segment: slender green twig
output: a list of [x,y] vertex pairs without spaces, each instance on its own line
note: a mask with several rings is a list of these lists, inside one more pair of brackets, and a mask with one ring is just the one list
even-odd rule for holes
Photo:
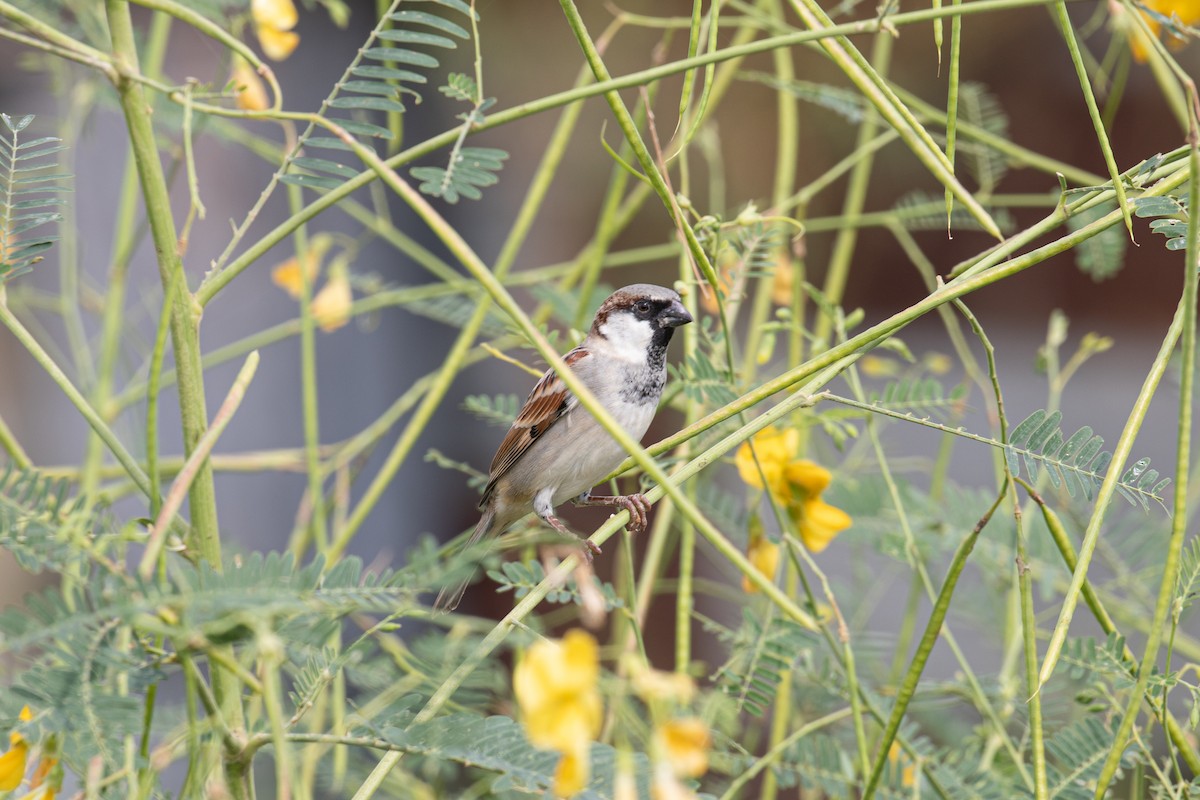
[[[32,467],[32,462],[1,415],[0,418],[0,447],[5,451],[16,466],[23,469],[28,469]],[[1,297],[0,299],[0,306],[4,305]]]
[[139,573],[144,580],[150,579],[160,556],[167,529],[167,523],[180,507],[202,463],[206,462],[215,444],[241,403],[257,368],[259,360],[258,352],[254,350],[247,359],[209,427],[189,455],[168,494],[156,518],[142,559],[139,565]]
[[1002,491],[989,509],[958,546],[922,636],[904,679],[898,690],[894,706],[878,745],[872,770],[863,792],[864,800],[874,797],[889,752],[909,703],[915,693],[918,682],[938,637],[958,580],[979,535],[1006,496],[1006,491]]
[[[855,219],[863,211],[874,161],[873,150],[868,146],[876,136],[879,120],[877,109],[871,107],[859,125],[855,147],[864,151],[864,155],[855,162],[842,203],[840,218],[849,221]],[[859,234],[858,228],[850,223],[839,227],[834,242],[822,291],[830,304],[839,305],[842,300]],[[889,32],[881,31],[875,35],[870,63],[882,80],[887,74],[890,62],[893,38]],[[818,344],[828,340],[834,321],[828,314],[820,314],[816,321],[814,336]],[[953,191],[947,186],[947,196],[954,197]],[[898,135],[903,135],[893,127]]]
[[143,494],[149,497],[154,491],[145,473],[100,415],[72,383],[69,378],[4,303],[0,303],[0,321],[37,362],[67,397],[121,465]]
[[1054,6],[1054,12],[1072,60],[1096,134],[1098,142],[1114,188],[1118,205],[1122,212],[1126,228],[1131,239],[1133,238],[1132,217],[1129,211],[1125,188],[1119,176],[1119,172],[1105,128],[1100,110],[1097,105],[1091,83],[1081,57],[1071,21],[1064,0],[1057,0]]
[[1103,522],[1137,434],[1148,412],[1149,405],[1167,368],[1170,356],[1181,336],[1187,311],[1185,300],[1182,296],[1179,306],[1135,401],[1128,420],[1114,449],[1113,459],[1097,492],[1094,507],[1084,534],[1070,586],[1064,596],[1058,619],[1044,654],[1039,679],[1039,686],[1044,686],[1053,673],[1082,590],[1082,585],[1098,540]]
[[[1095,798],[1102,800],[1119,767],[1152,672],[1156,664],[1164,625],[1174,597],[1187,527],[1188,494],[1183,487],[1188,487],[1191,461],[1191,429],[1195,372],[1198,273],[1197,266],[1200,261],[1200,206],[1200,132],[1197,128],[1200,121],[1193,117],[1189,138],[1191,147],[1189,162],[1192,177],[1189,189],[1187,244],[1184,265],[1184,284],[1180,307],[1182,319],[1176,318],[1182,329],[1181,364],[1176,473],[1177,486],[1173,511],[1171,537],[1167,548],[1155,611],[1149,630],[1135,685],[1097,782]],[[1115,471],[1121,467],[1115,462],[1110,469]],[[1195,101],[1195,86],[1191,90],[1191,99]],[[1077,566],[1075,576],[1081,573]]]
[[[872,33],[880,29],[881,20],[866,20],[827,27],[820,31],[803,31],[724,48],[689,59],[681,60],[562,92],[491,114],[473,129],[478,133],[542,112],[616,90],[649,84],[657,80],[711,63],[721,62],[835,36]],[[334,205],[375,179],[375,172],[367,170],[314,200],[299,213],[281,223],[248,248],[226,266],[209,274],[196,291],[196,300],[206,306],[225,286],[299,225]],[[922,23],[940,17],[981,13],[1030,5],[1046,5],[1057,0],[977,0],[955,8],[929,9],[890,15],[886,24],[893,26]],[[454,142],[460,130],[457,126],[388,158],[384,163],[393,169]],[[252,118],[264,115],[243,113],[230,115]],[[307,115],[296,115],[302,119],[309,119]]]
[[[1073,573],[1077,565],[1077,558],[1074,546],[1060,519],[1033,487],[1020,478],[1014,479],[1024,488],[1040,509],[1052,539],[1062,558],[1067,569]],[[1144,696],[1154,713],[1164,720],[1164,727],[1173,744],[1179,751],[1191,771],[1200,773],[1200,755],[1191,739],[1165,705],[1156,701],[1152,691],[1147,691]],[[1089,580],[1085,580],[1081,590],[1084,600],[1102,631],[1107,635],[1115,634],[1120,635],[1120,631],[1096,589]],[[1123,656],[1129,664],[1130,675],[1136,682],[1136,659],[1131,649],[1126,644],[1123,648]]]

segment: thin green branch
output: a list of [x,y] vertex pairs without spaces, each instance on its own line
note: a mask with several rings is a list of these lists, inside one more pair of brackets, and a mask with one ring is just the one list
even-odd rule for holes
[[214,446],[243,400],[247,389],[256,371],[259,361],[258,353],[254,350],[246,360],[212,422],[201,439],[196,444],[176,478],[154,522],[151,535],[139,567],[139,573],[143,580],[150,580],[156,567],[166,535],[167,523],[180,507],[202,464],[206,462]]
[[[1170,541],[1167,547],[1158,597],[1134,688],[1097,782],[1095,798],[1102,800],[1119,767],[1152,672],[1157,663],[1163,628],[1174,598],[1185,537],[1187,532],[1188,492],[1191,458],[1191,435],[1196,352],[1197,288],[1200,283],[1200,213],[1200,150],[1198,120],[1193,116],[1190,138],[1191,148],[1189,162],[1192,177],[1189,188],[1187,243],[1184,264],[1184,286],[1180,303],[1182,332],[1180,390],[1178,419],[1176,477],[1177,483]],[[1189,96],[1195,101],[1196,89],[1192,85]],[[1115,462],[1112,470],[1120,469]],[[1078,566],[1074,575],[1079,576]]]
[[985,514],[962,541],[957,548],[922,637],[898,692],[892,712],[878,744],[874,764],[863,793],[864,800],[874,797],[891,745],[895,738],[904,715],[917,687],[918,682],[938,637],[958,580],[979,535],[1006,496],[1006,491],[1002,491]]

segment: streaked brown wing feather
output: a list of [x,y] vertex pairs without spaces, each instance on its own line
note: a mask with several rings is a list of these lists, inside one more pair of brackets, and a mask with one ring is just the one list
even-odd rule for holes
[[[481,507],[486,503],[499,479],[504,476],[537,439],[553,426],[575,403],[574,397],[552,368],[546,372],[534,387],[495,454],[490,471],[489,482],[484,492]],[[590,354],[580,346],[569,352],[563,359],[568,366],[574,366]]]

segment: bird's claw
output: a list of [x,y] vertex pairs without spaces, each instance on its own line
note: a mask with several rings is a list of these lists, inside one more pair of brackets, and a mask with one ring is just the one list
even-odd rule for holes
[[629,513],[630,519],[626,526],[627,530],[631,533],[641,533],[647,528],[650,504],[641,492],[635,494],[615,497],[614,500]]

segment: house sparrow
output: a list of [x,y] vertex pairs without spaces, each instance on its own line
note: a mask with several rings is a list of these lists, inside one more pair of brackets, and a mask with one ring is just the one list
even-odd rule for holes
[[[589,490],[625,460],[627,453],[592,417],[551,368],[535,386],[498,449],[480,505],[482,516],[465,547],[501,532],[531,511],[560,533],[571,533],[555,515],[555,507],[571,498],[577,505],[619,506],[630,512],[629,531],[645,530],[649,505],[642,495],[592,497]],[[603,302],[584,341],[562,359],[633,439],[642,438],[655,413],[666,380],[665,353],[675,327],[693,322],[676,291],[649,284],[636,284],[619,289]],[[470,578],[455,586],[443,587],[433,606],[445,612],[456,608]],[[586,540],[586,559],[600,547]]]

